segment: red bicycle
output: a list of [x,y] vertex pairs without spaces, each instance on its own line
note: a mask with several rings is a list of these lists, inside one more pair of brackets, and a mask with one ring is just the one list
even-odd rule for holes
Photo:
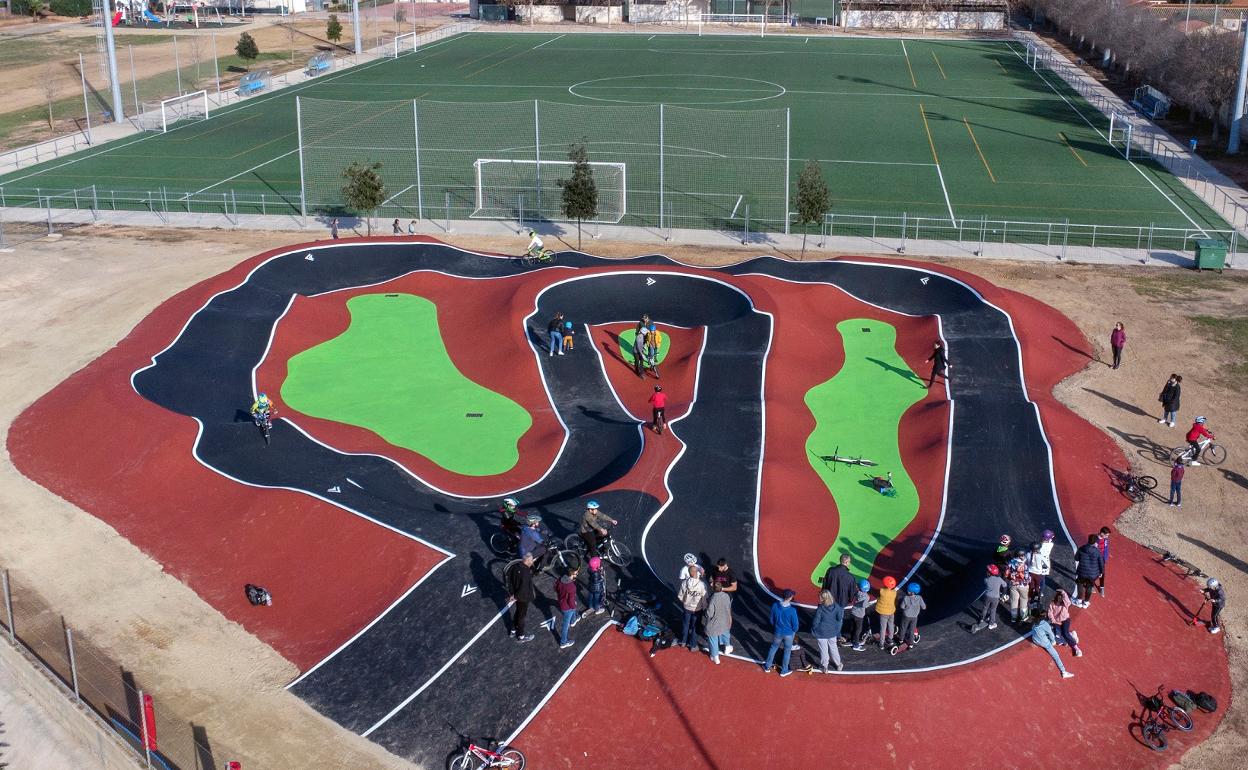
[[508,768],[512,770],[523,770],[526,765],[526,759],[522,752],[512,747],[502,746],[493,741],[490,749],[469,743],[466,751],[452,762],[450,770],[481,770],[485,768]]

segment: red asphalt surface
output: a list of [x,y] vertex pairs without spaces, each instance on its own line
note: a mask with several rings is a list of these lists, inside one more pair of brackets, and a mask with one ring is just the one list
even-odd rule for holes
[[[1127,729],[1137,708],[1132,685],[1150,694],[1158,684],[1207,690],[1228,705],[1230,686],[1222,640],[1186,624],[1199,599],[1197,585],[1156,563],[1151,552],[1116,535],[1109,567],[1108,598],[1074,615],[1086,656],[1065,660],[1077,678],[1063,682],[1045,653],[1026,642],[972,665],[923,674],[777,679],[738,659],[714,667],[702,656],[674,649],[650,660],[639,643],[608,630],[517,740],[533,767],[765,768],[785,763],[927,768],[1092,766],[1161,767],[1210,733],[1221,715],[1199,715],[1192,734],[1170,734],[1173,750],[1159,756],[1141,746]],[[193,420],[164,411],[133,393],[128,377],[172,341],[190,315],[216,293],[238,284],[259,261],[307,244],[261,254],[164,302],[112,349],[39,400],[16,420],[7,438],[10,455],[21,472],[110,524],[222,612],[306,670],[371,621],[442,558],[443,554],[303,494],[242,486],[203,467],[188,452],[198,429]],[[345,302],[353,293],[411,291],[437,302],[442,335],[460,371],[523,404],[535,418],[516,468],[498,478],[459,477],[361,430],[282,412],[341,450],[383,452],[438,487],[460,494],[491,494],[526,483],[548,468],[562,433],[547,403],[529,342],[517,332],[538,291],[563,271],[535,271],[511,278],[464,283],[435,273],[420,273],[365,290],[298,300],[278,327],[272,352],[257,373],[260,387],[277,393],[288,356],[346,329]],[[743,288],[776,322],[766,388],[767,426],[759,536],[760,572],[767,583],[809,590],[810,567],[836,538],[836,513],[827,502],[826,491],[803,454],[813,420],[800,401],[807,389],[834,375],[844,358],[832,326],[846,317],[879,318],[898,327],[898,352],[919,373],[936,333],[935,319],[894,315],[854,300],[833,287],[715,274]],[[1113,441],[1052,398],[1052,386],[1088,363],[1090,346],[1072,322],[1041,303],[953,269],[922,265],[963,280],[1012,316],[1023,354],[1029,394],[1037,404],[1056,459],[1055,477],[1066,523],[1077,543],[1121,512],[1126,502],[1110,484],[1110,470],[1128,467]],[[906,412],[901,431],[904,458],[920,489],[920,516],[876,563],[875,577],[903,569],[923,550],[939,512],[949,408],[940,388]],[[702,330],[671,330],[673,353],[661,368],[670,422],[690,403]],[[639,380],[612,349],[621,326],[596,327],[590,335],[625,406],[646,422],[653,379]],[[639,463],[615,487],[641,488],[666,500],[662,476],[680,448],[678,420],[668,436],[650,436]],[[243,596],[242,583],[259,582],[274,592],[274,607],[252,609]],[[368,551],[389,566],[379,572],[353,556]],[[593,712],[590,731],[571,727]],[[66,445],[76,448],[72,463],[63,459]]]

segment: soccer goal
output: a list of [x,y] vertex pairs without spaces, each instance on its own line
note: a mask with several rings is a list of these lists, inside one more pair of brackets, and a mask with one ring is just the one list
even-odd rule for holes
[[413,32],[397,35],[393,41],[393,50],[392,54],[395,59],[405,54],[417,51],[417,42],[418,33]]
[[[476,188],[474,218],[528,218],[539,217],[553,221],[566,220],[561,211],[562,193],[560,182],[571,178],[573,162],[569,161],[479,159],[474,162]],[[613,162],[590,162],[598,198],[598,217],[586,221],[607,224],[619,223],[627,212],[626,164]]]
[[156,103],[144,103],[140,123],[143,130],[166,132],[174,123],[184,120],[206,120],[209,116],[208,94],[206,90],[202,90],[166,100]]
[[698,32],[700,37],[703,33],[703,24],[709,24],[722,25],[739,28],[744,28],[758,31],[760,35],[765,37],[766,33],[767,18],[765,14],[708,13],[707,13],[702,13],[699,18]]
[[1124,159],[1130,160],[1134,135],[1134,126],[1128,114],[1115,112],[1110,114],[1110,122],[1107,137],[1110,144],[1124,154]]

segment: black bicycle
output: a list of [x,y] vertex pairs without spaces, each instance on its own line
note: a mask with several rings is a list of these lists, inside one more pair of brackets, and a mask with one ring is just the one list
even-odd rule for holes
[[253,416],[253,420],[260,431],[263,437],[266,447],[270,442],[270,438],[272,427],[272,418],[276,411],[275,409],[257,411]]
[[1135,503],[1142,503],[1156,487],[1158,482],[1156,478],[1148,475],[1136,475],[1128,472],[1121,479],[1121,492]]
[[[598,555],[618,567],[624,568],[630,564],[633,558],[631,550],[627,545],[619,542],[609,534],[600,539]],[[588,561],[590,554],[584,539],[579,533],[574,533],[566,537],[564,543],[565,548],[577,551],[584,561]]]
[[[579,552],[571,549],[563,549],[556,547],[562,543],[556,538],[551,536],[544,540],[556,546],[547,548],[533,568],[534,574],[547,574],[557,577],[561,574],[565,574],[582,566],[584,562]],[[509,581],[511,571],[523,561],[520,557],[507,562],[503,570],[503,577],[505,581]]]
[[606,604],[611,618],[626,626],[630,618],[637,618],[637,637],[644,639],[652,639],[660,635],[667,629],[667,625],[659,615],[661,605],[653,593],[639,589],[629,589],[619,590],[617,585],[617,592],[606,596]]
[[1139,696],[1142,708],[1139,718],[1139,723],[1142,742],[1149,748],[1155,751],[1164,751],[1168,746],[1167,732],[1173,728],[1186,733],[1194,728],[1192,719],[1186,711],[1176,705],[1167,705],[1161,697],[1163,686],[1159,686],[1155,694],[1147,697]]
[[1167,550],[1154,546],[1149,545],[1148,548],[1161,556],[1159,561],[1164,564],[1168,563],[1172,563],[1186,571],[1186,577],[1205,579],[1210,577],[1199,568],[1175,554]]
[[509,560],[514,559],[518,556],[519,550],[519,541],[518,536],[507,530],[500,527],[500,529],[492,534],[489,539],[489,546],[491,550],[495,555]]

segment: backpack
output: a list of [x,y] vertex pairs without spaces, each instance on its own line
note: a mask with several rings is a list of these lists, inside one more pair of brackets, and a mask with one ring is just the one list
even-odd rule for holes
[[1186,694],[1178,690],[1172,690],[1169,695],[1174,704],[1190,714],[1194,712],[1198,705]]
[[637,616],[633,614],[619,630],[626,635],[635,636],[640,628],[640,624]]
[[1197,707],[1202,711],[1211,713],[1217,709],[1217,701],[1212,695],[1206,692],[1194,693],[1190,690],[1188,694],[1192,699]]

